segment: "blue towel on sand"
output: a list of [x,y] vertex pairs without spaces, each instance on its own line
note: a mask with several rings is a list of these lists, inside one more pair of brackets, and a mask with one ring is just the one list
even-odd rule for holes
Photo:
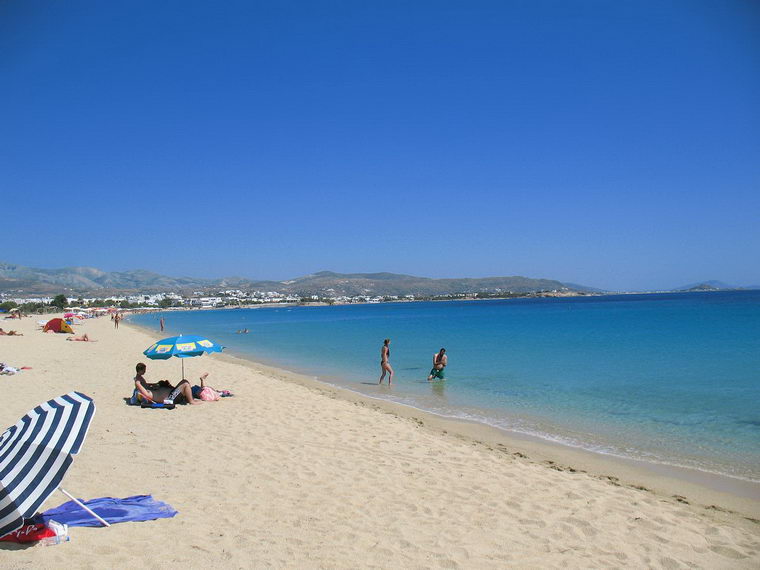
[[[120,499],[109,497],[98,498],[82,502],[104,519],[111,524],[115,523],[143,521],[174,517],[178,513],[171,506],[163,502],[154,500],[151,495],[140,495]],[[41,518],[46,523],[51,519],[70,526],[101,526],[101,523],[71,500],[59,506],[43,512]]]

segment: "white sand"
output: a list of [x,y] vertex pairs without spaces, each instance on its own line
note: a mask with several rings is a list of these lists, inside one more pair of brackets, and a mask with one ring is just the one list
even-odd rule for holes
[[[149,380],[179,378],[180,360],[149,361],[140,354],[156,337],[125,326],[116,332],[108,319],[89,321],[76,329],[100,341],[95,343],[65,342],[65,336],[35,332],[36,317],[0,323],[0,327],[22,329],[24,338],[0,337],[0,361],[34,368],[12,377],[1,376],[0,430],[6,428],[39,402],[75,389],[92,396],[98,408],[82,452],[75,460],[64,482],[67,489],[84,498],[151,493],[180,511],[176,518],[98,528],[71,528],[72,542],[58,546],[25,548],[0,546],[0,568],[141,568],[145,567],[228,568],[612,568],[760,568],[760,524],[746,516],[757,508],[750,501],[744,514],[679,502],[660,493],[633,489],[623,477],[619,483],[582,472],[559,471],[535,460],[514,455],[516,449],[477,441],[432,427],[416,412],[417,421],[368,404],[278,378],[275,374],[214,355],[185,360],[188,379],[210,371],[209,384],[233,390],[237,397],[169,411],[127,407],[122,399],[130,393],[135,362],[146,361]],[[44,509],[65,502],[63,495],[50,497]]]

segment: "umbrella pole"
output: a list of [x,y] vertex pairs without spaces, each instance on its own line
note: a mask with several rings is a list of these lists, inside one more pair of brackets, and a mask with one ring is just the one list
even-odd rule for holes
[[182,375],[181,380],[184,380],[184,359],[181,359],[182,369]]
[[93,511],[72,495],[60,487],[57,488],[61,492],[83,509],[90,514],[99,521],[102,525],[106,527],[110,527],[111,525]]

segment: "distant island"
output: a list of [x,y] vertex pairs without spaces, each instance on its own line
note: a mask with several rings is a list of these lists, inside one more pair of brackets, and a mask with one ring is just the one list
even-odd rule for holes
[[698,285],[693,286],[686,289],[682,289],[682,291],[690,292],[691,291],[697,292],[704,291],[717,291],[721,290],[721,288],[711,285],[707,283],[703,283]]
[[748,289],[746,290],[760,289],[760,285],[749,285],[741,286],[729,284],[716,280],[706,280],[708,281],[703,281],[680,286],[673,289],[675,291],[708,291],[733,290]]

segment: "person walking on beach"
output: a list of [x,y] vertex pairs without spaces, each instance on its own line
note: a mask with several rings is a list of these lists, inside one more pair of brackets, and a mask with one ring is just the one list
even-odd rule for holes
[[388,379],[389,387],[392,383],[394,372],[389,362],[390,351],[389,349],[390,339],[386,338],[381,349],[381,359],[380,363],[381,369],[381,375],[378,384],[382,384],[387,372],[389,374]]
[[165,327],[165,322],[164,317],[161,317],[160,320],[160,332],[163,332]]
[[445,379],[445,374],[444,370],[447,365],[447,357],[445,348],[441,348],[439,352],[433,355],[433,366],[427,379],[428,383],[434,379],[443,380]]

